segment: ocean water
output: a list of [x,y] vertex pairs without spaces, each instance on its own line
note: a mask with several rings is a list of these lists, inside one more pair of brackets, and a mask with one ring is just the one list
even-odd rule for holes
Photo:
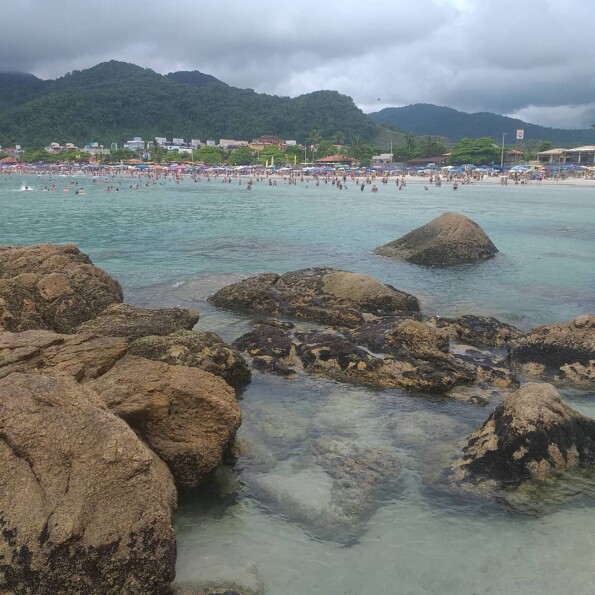
[[[449,400],[409,396],[400,391],[375,391],[310,377],[289,381],[256,373],[242,395],[243,424],[239,434],[243,453],[233,468],[221,470],[216,490],[182,495],[177,524],[179,581],[224,580],[248,585],[274,595],[478,594],[591,594],[595,592],[595,479],[585,474],[566,477],[529,502],[479,500],[444,492],[435,481],[469,434],[490,414],[498,399],[484,407]],[[425,314],[490,314],[525,329],[595,310],[595,188],[562,186],[515,186],[479,185],[423,189],[423,184],[409,183],[404,191],[380,184],[377,195],[349,184],[347,191],[308,180],[295,186],[256,183],[251,192],[244,184],[185,180],[132,188],[138,181],[125,178],[111,182],[121,190],[112,193],[89,178],[0,176],[0,245],[21,245],[45,242],[73,242],[123,284],[127,301],[149,307],[176,305],[198,308],[202,316],[197,328],[216,331],[229,342],[250,328],[248,317],[215,310],[205,301],[217,288],[253,273],[268,271],[283,272],[311,266],[329,266],[368,274],[420,297]],[[445,269],[428,269],[375,256],[371,251],[450,209],[478,221],[501,252],[486,263]],[[311,458],[320,440],[328,440],[353,453],[373,450],[400,459],[401,475],[369,501],[360,522],[332,524],[335,505],[329,473]],[[581,411],[595,417],[594,391],[561,386],[562,397]],[[87,193],[78,197],[70,185],[75,180]],[[55,182],[59,192],[40,191]]]

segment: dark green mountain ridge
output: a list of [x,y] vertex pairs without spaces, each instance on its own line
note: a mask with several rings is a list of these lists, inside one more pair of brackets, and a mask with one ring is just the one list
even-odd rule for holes
[[409,106],[387,108],[369,115],[375,122],[411,132],[417,135],[431,135],[449,138],[454,143],[465,137],[478,138],[488,136],[501,143],[503,133],[506,133],[506,144],[514,144],[517,129],[523,129],[525,133],[525,140],[551,141],[558,146],[571,146],[595,144],[595,129],[580,129],[574,130],[550,128],[528,123],[521,120],[487,112],[467,113],[455,110],[451,108],[429,104],[414,104]]
[[347,139],[357,136],[364,140],[371,140],[383,129],[356,107],[352,99],[335,91],[319,91],[293,98],[268,95],[229,86],[213,77],[196,71],[162,75],[148,69],[117,61],[109,61],[82,71],[74,71],[58,79],[38,82],[30,81],[0,89],[0,145],[7,146],[16,143],[26,146],[42,146],[54,141],[82,143],[96,141],[106,144],[115,141],[120,143],[136,135],[148,139],[158,136],[209,139],[229,138],[250,139],[266,134],[275,134],[283,138],[303,141],[313,129],[328,138],[340,130]]

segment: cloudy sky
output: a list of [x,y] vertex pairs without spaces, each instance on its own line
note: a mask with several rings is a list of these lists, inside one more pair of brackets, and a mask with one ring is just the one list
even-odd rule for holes
[[200,70],[235,86],[252,88],[260,92],[293,96],[320,89],[334,89],[349,95],[365,111],[420,102],[449,106],[465,111],[491,111],[554,127],[587,127],[595,122],[595,51],[593,31],[595,4],[592,0],[375,0],[368,2],[352,0],[301,0],[289,2],[254,0],[98,0],[3,0],[0,10],[0,70],[31,72],[42,78],[52,78],[111,59],[127,61],[165,73],[177,70]]

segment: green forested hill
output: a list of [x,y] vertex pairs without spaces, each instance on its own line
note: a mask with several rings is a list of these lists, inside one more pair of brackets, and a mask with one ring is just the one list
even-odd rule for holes
[[369,115],[376,123],[388,125],[411,132],[416,135],[431,135],[449,138],[454,143],[465,137],[472,138],[490,137],[501,143],[503,133],[507,133],[506,142],[514,143],[516,129],[524,129],[526,140],[550,141],[558,146],[570,146],[595,144],[595,131],[591,129],[572,130],[549,128],[528,123],[521,120],[487,112],[482,112],[469,114],[445,107],[428,104],[416,104],[398,108],[387,108]]
[[355,106],[351,98],[332,91],[320,91],[292,98],[260,94],[248,89],[233,88],[203,73],[172,73],[166,76],[130,64],[110,61],[82,71],[75,71],[59,79],[0,88],[0,145],[7,146],[16,143],[26,146],[43,146],[50,142],[74,142],[79,144],[92,141],[108,144],[115,141],[120,143],[134,136],[150,139],[156,136],[208,139],[230,138],[251,139],[264,134],[274,134],[283,138],[303,141],[313,129],[328,138],[341,131],[347,140],[355,136],[367,141],[377,136],[381,128]]

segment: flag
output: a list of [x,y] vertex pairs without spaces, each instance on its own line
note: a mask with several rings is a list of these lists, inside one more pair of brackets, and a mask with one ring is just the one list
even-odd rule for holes
[[519,140],[523,140],[524,138],[524,130],[522,129],[517,129],[516,132],[516,139]]

